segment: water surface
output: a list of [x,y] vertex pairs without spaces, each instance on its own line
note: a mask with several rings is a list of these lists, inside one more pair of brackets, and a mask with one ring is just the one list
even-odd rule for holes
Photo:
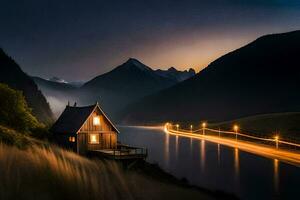
[[235,194],[242,199],[297,199],[298,193],[298,184],[300,180],[300,168],[287,164],[281,162],[275,159],[271,159],[258,156],[229,147],[199,139],[191,139],[167,134],[161,129],[157,129],[134,127],[119,127],[120,131],[119,140],[123,143],[138,146],[147,147],[149,154],[147,160],[152,163],[156,163],[166,171],[172,174],[178,178],[185,178],[192,184],[213,190],[221,190]]

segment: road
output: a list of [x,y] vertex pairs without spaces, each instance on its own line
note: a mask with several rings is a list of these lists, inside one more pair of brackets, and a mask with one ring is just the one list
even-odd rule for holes
[[235,148],[237,148],[243,151],[258,155],[269,158],[276,159],[280,160],[280,161],[288,163],[298,167],[300,167],[300,153],[281,149],[276,149],[275,147],[271,147],[251,142],[241,141],[233,139],[228,138],[224,138],[216,136],[197,134],[193,133],[190,131],[169,129],[167,125],[164,128],[165,132],[171,135],[175,135],[177,136],[190,138],[201,139],[215,143]]

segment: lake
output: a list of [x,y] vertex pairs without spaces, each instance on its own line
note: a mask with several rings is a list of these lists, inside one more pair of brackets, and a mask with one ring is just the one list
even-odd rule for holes
[[166,134],[162,129],[156,128],[126,127],[119,127],[120,132],[119,139],[122,143],[142,147],[148,148],[148,156],[147,161],[151,163],[156,163],[166,171],[180,179],[185,178],[192,184],[205,188],[213,190],[219,190],[232,193],[242,199],[297,199],[298,193],[298,186],[300,179],[300,168],[272,159],[262,157],[229,147],[199,139],[192,139]]

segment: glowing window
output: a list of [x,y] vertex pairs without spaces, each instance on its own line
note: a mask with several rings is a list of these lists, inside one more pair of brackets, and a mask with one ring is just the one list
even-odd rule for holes
[[98,116],[94,117],[93,118],[93,125],[96,126],[100,126],[100,117]]
[[70,136],[69,138],[69,142],[75,142],[75,137],[74,136]]
[[89,134],[89,143],[92,144],[99,144],[99,134]]

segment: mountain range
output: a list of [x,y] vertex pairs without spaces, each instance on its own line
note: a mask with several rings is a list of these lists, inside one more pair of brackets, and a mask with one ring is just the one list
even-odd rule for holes
[[48,104],[36,85],[42,90],[57,116],[69,101],[75,101],[80,104],[91,104],[98,100],[106,112],[116,121],[131,124],[159,123],[167,121],[193,121],[198,120],[221,121],[266,113],[293,112],[300,111],[300,94],[298,93],[300,72],[300,61],[298,57],[300,50],[300,30],[288,33],[265,35],[248,44],[217,59],[196,75],[193,69],[178,71],[172,67],[167,70],[154,70],[134,58],[128,60],[107,73],[97,76],[79,87],[58,78],[47,80],[36,77],[31,78],[24,73],[17,64],[2,51],[0,55],[1,72],[0,81],[24,92],[26,98],[33,110],[34,114],[40,118],[50,119],[51,113]]
[[188,121],[200,120],[221,121],[253,115],[267,113],[295,111],[300,111],[300,95],[299,91],[300,85],[300,61],[299,57],[300,47],[300,31],[288,32],[290,33],[274,34],[268,35],[261,37],[247,45],[229,53],[219,58],[213,62],[207,67],[191,78],[177,84],[171,87],[148,96],[129,106],[122,113],[123,122],[130,123],[141,123],[183,120]]
[[50,108],[48,103],[36,84],[27,74],[23,72],[19,65],[11,58],[0,48],[0,82],[6,84],[12,88],[22,91],[28,104],[32,111],[35,116],[39,121],[47,124],[53,122],[53,115]]
[[[83,81],[78,81],[68,82],[65,80],[58,77],[54,77],[56,76],[53,77],[49,79],[44,79],[52,82],[60,83],[64,83],[67,84],[71,86],[77,87],[81,87],[84,83]],[[36,77],[36,78],[40,78],[41,79],[40,77]]]
[[88,104],[95,103],[96,101],[100,102],[105,111],[109,112],[112,118],[118,118],[118,113],[128,105],[140,99],[141,98],[172,86],[195,75],[195,71],[191,69],[184,71],[178,71],[173,67],[166,70],[154,70],[142,63],[138,59],[130,58],[124,63],[118,66],[109,72],[98,76],[85,83],[81,87],[77,87],[58,78],[46,80],[38,77],[33,77],[33,78],[48,100],[55,114],[58,116],[68,101],[75,101],[80,104]]
[[156,69],[158,70],[154,71],[161,76],[165,77],[166,78],[172,79],[176,82],[180,82],[192,77],[193,76],[196,74],[195,70],[191,68],[189,70],[179,71],[176,68],[172,67],[171,67],[167,70]]

